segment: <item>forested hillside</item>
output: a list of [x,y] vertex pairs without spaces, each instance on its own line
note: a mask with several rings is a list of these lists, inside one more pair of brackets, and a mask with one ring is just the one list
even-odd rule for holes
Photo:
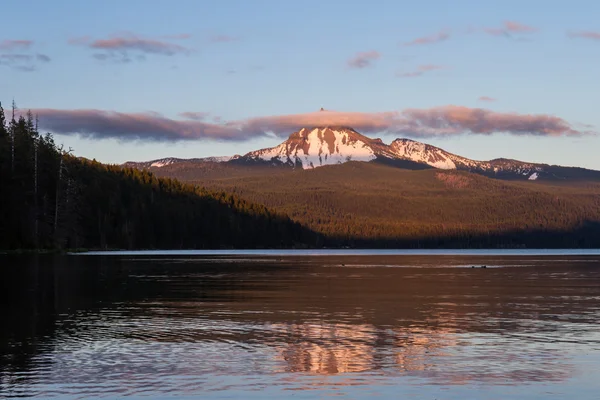
[[236,168],[215,163],[199,167],[185,164],[170,166],[155,173],[172,176],[213,189],[231,192],[249,201],[256,202],[288,215],[294,220],[326,236],[329,246],[348,245],[366,247],[438,247],[600,247],[600,182],[511,182],[492,179],[469,172],[430,170],[413,171],[374,163],[350,162],[341,165],[327,166],[311,170]]
[[151,173],[117,166],[104,165],[97,162],[78,158],[56,144],[50,134],[42,135],[38,132],[36,118],[30,113],[15,118],[14,109],[7,117],[0,104],[0,249],[50,248],[121,248],[132,249],[155,248],[285,247],[315,245],[318,237],[285,216],[271,211],[264,206],[255,204],[226,193],[209,191],[197,186],[186,184],[170,179],[159,179]]

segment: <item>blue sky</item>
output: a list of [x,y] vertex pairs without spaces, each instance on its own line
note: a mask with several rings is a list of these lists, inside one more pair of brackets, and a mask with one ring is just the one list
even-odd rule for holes
[[[390,141],[397,136],[410,136],[468,157],[480,159],[503,157],[600,169],[600,138],[593,132],[600,131],[600,92],[598,74],[600,67],[600,2],[592,1],[367,1],[311,1],[295,2],[263,0],[79,1],[29,1],[26,8],[20,0],[3,1],[3,22],[0,32],[0,98],[6,110],[14,96],[19,107],[39,110],[43,128],[59,133],[56,140],[74,149],[76,154],[107,162],[154,159],[168,156],[193,157],[239,154],[280,143],[294,124],[282,124],[278,117],[302,115],[324,108],[346,113],[362,113],[360,120],[381,118],[379,113],[399,112],[390,129],[377,132],[376,123],[364,123],[366,134]],[[417,123],[430,124],[433,112],[452,128],[441,135],[429,124],[425,136],[408,128],[416,117],[404,110],[425,110]],[[462,122],[463,115],[473,116],[479,108],[487,111],[484,131]],[[180,123],[183,112],[203,113],[203,120]],[[546,132],[526,132],[546,125],[547,118],[556,118]],[[221,129],[227,122],[235,124],[236,133]],[[259,131],[248,128],[248,120],[260,125]],[[447,106],[462,106],[459,116]],[[515,124],[526,127],[505,131]],[[277,136],[267,132],[273,125]],[[479,100],[485,96],[495,101]]]

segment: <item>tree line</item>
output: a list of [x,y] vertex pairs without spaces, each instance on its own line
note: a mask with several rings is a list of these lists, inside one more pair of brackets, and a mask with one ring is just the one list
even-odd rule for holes
[[31,112],[19,113],[14,102],[10,111],[6,114],[0,103],[0,249],[72,249],[83,248],[108,249],[195,248],[239,248],[313,246],[320,240],[317,235],[283,215],[225,192],[207,190],[197,185],[185,184],[173,179],[158,178],[149,172],[113,165],[108,165],[74,156],[72,151],[56,144],[52,135],[39,133],[37,118]]

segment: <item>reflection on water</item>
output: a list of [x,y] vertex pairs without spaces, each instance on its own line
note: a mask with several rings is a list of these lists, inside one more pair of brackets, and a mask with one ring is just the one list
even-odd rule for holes
[[[600,368],[600,263],[597,256],[425,256],[231,257],[126,257],[75,256],[2,257],[1,309],[3,320],[0,336],[0,397],[70,398],[140,396],[147,398],[226,397],[255,398],[342,395],[354,398],[416,396],[420,398],[562,398],[595,399],[600,388],[597,373]],[[486,264],[489,269],[470,268]]]

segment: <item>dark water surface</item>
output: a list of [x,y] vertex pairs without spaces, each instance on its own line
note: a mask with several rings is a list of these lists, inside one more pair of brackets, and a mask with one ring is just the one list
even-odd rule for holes
[[600,255],[524,255],[360,255],[298,256],[265,254],[216,256],[206,255],[0,256],[0,398],[27,397],[68,399],[133,397],[142,399],[223,398],[321,398],[338,395],[347,398],[484,399],[600,399]]

